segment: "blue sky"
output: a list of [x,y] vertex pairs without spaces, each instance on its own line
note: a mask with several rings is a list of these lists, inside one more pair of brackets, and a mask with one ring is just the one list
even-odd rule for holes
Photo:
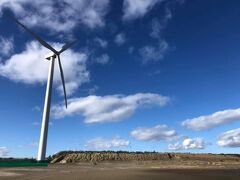
[[120,0],[116,1],[104,0],[79,1],[67,0],[54,1],[40,0],[34,3],[29,0],[20,1],[16,0],[0,1],[0,81],[1,85],[0,104],[1,123],[0,128],[0,156],[29,157],[35,157],[37,153],[48,68],[49,62],[43,58],[49,52],[37,42],[27,33],[6,17],[5,13],[11,13],[23,23],[36,32],[44,39],[58,49],[65,43],[75,39],[79,40],[78,44],[62,54],[62,62],[65,75],[68,98],[68,109],[64,109],[62,90],[58,66],[55,71],[51,116],[48,139],[47,154],[52,154],[62,150],[117,150],[140,151],[156,151],[163,152],[168,151],[204,153],[239,153],[240,141],[240,111],[239,107],[240,91],[239,78],[240,74],[239,49],[240,31],[239,16],[239,1],[165,0]]

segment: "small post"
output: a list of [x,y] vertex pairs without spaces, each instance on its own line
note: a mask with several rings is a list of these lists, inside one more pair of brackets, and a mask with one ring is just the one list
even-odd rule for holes
[[48,130],[49,122],[50,111],[51,103],[51,99],[52,89],[54,70],[54,64],[56,56],[54,55],[49,58],[46,58],[50,60],[50,64],[49,69],[48,78],[46,90],[44,106],[43,114],[42,119],[41,131],[39,143],[38,154],[37,160],[40,161],[41,161],[45,160],[47,143]]

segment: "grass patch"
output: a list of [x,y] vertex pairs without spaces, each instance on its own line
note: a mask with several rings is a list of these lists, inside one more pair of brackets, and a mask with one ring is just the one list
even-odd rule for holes
[[37,161],[34,159],[0,159],[0,167],[47,167],[48,165],[48,161]]

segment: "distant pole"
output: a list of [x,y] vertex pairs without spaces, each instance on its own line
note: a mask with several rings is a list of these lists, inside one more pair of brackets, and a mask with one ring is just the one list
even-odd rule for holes
[[37,160],[40,161],[45,160],[47,143],[48,130],[49,122],[50,111],[51,103],[51,99],[52,89],[54,70],[54,64],[56,56],[54,55],[49,58],[50,60],[50,64],[48,78],[46,90],[44,107],[42,119],[41,131],[39,144],[38,155]]

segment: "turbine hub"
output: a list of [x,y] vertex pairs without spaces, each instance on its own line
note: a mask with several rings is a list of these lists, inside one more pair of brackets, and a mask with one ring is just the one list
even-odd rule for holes
[[46,58],[44,59],[51,60],[51,57],[56,58],[56,54],[55,54],[52,52],[48,54],[44,57]]

